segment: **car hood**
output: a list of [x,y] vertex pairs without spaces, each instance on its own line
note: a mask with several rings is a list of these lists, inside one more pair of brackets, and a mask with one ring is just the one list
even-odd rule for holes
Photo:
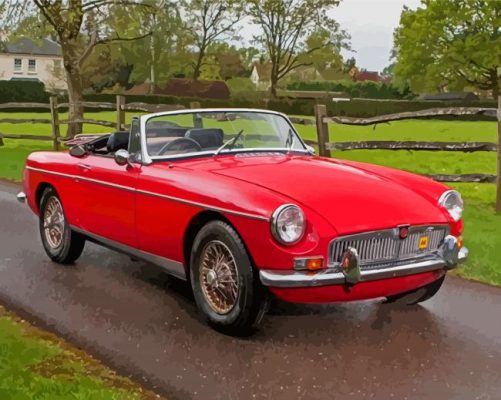
[[443,212],[437,205],[408,186],[381,174],[333,160],[316,157],[283,156],[270,157],[239,157],[236,163],[226,163],[224,167],[213,169],[213,173],[251,183],[279,193],[288,198],[292,202],[314,211],[324,217],[341,235],[350,233],[396,226],[402,224],[418,225],[423,224],[446,224],[447,220]]

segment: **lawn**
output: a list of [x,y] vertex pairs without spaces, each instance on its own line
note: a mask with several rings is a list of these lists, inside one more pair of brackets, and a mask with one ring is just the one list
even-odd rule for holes
[[125,378],[120,377],[91,357],[51,334],[35,327],[20,319],[0,305],[0,399],[24,400],[33,399],[48,399],[52,400],[65,399],[111,399],[150,399],[159,398],[154,394],[147,391]]
[[[471,251],[471,258],[456,272],[466,277],[494,284],[501,285],[501,250],[497,247],[501,240],[501,214],[494,212],[495,186],[491,184],[457,184],[452,186],[461,191],[466,202],[465,221],[465,242]],[[331,124],[329,128],[331,141],[386,140],[448,141],[478,141],[497,142],[496,122],[482,121],[407,120],[378,125],[377,128]],[[496,154],[485,152],[468,153],[450,152],[364,150],[362,151],[332,151],[332,157],[373,163],[424,174],[439,173],[447,174],[480,173],[496,174]],[[20,181],[24,159],[32,151],[42,148],[50,149],[50,142],[22,141],[5,139],[5,146],[0,148],[0,177]],[[49,125],[0,124],[0,132],[51,134]],[[315,127],[310,125],[295,125],[304,139],[316,140]],[[21,118],[49,118],[49,114],[0,113],[0,117]],[[101,112],[97,113],[87,113],[85,117],[112,121],[116,120],[114,112]],[[108,132],[109,128],[86,125],[85,132]],[[133,113],[127,113],[128,123]],[[67,117],[62,113],[61,118]]]

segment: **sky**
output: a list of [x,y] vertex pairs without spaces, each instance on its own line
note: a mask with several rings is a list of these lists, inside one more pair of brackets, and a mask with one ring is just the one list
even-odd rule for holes
[[[404,5],[414,10],[420,4],[420,0],[342,0],[340,5],[330,11],[329,15],[339,22],[342,29],[346,30],[351,36],[351,45],[353,52],[342,51],[344,58],[356,57],[358,67],[381,72],[390,62],[390,54],[393,44],[393,31],[398,26],[400,15]],[[241,31],[243,38],[249,41],[256,32],[257,28],[247,24]]]
[[343,56],[347,58],[354,56],[357,61],[357,66],[369,70],[380,71],[389,64],[390,53],[393,46],[393,31],[398,26],[401,12],[404,5],[414,10],[420,4],[420,0],[343,0],[340,5],[331,11],[329,15],[338,21],[341,27],[351,35],[351,47],[355,52],[344,52]]

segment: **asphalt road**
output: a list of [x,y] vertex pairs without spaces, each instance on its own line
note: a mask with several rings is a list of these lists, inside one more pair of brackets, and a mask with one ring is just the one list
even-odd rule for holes
[[474,399],[501,399],[501,290],[451,277],[434,299],[417,308],[383,305],[376,301],[324,306],[302,306],[279,303],[274,304],[261,330],[247,340],[228,337],[208,329],[197,312],[187,285],[168,276],[154,266],[132,261],[127,257],[89,243],[76,266],[65,267],[54,264],[45,256],[38,235],[36,219],[27,208],[16,201],[14,195],[20,189],[14,185],[0,184],[0,300],[28,319],[61,335],[120,371],[170,399]]

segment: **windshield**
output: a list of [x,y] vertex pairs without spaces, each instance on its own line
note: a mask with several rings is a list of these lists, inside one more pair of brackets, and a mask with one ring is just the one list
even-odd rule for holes
[[305,147],[298,137],[288,120],[280,115],[262,112],[240,111],[210,111],[164,115],[149,118],[146,123],[146,140],[148,155],[154,159],[162,157],[191,154],[222,154],[229,152],[255,150],[295,150],[306,151]]

